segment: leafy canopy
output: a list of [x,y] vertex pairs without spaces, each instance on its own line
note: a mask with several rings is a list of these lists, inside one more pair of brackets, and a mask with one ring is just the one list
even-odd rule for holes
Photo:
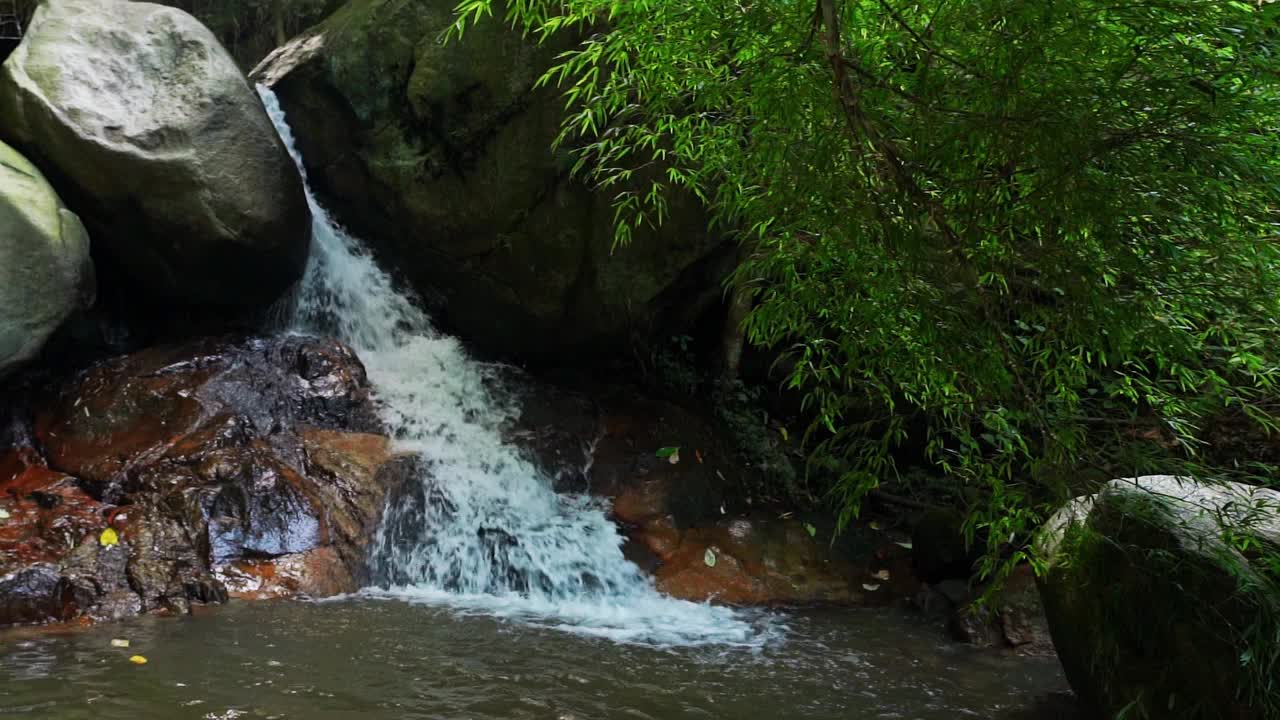
[[[988,568],[1025,557],[1022,540],[1061,499],[1111,475],[1185,471],[1206,464],[1205,434],[1217,417],[1232,415],[1273,430],[1268,405],[1277,376],[1280,252],[1276,239],[1278,110],[1275,5],[1211,0],[509,0],[498,9],[512,25],[539,39],[570,32],[579,41],[542,79],[563,89],[568,110],[559,143],[576,151],[579,174],[615,194],[617,241],[628,242],[636,226],[662,223],[671,192],[693,192],[744,245],[744,258],[732,282],[753,292],[756,304],[745,325],[750,341],[784,351],[789,386],[802,393],[815,424],[808,436],[813,468],[834,474],[833,492],[847,521],[867,491],[897,476],[898,446],[921,435],[929,462],[970,510],[968,530],[988,539]],[[496,11],[492,0],[461,0],[453,37]],[[1237,476],[1262,472],[1243,464],[1212,471]]]

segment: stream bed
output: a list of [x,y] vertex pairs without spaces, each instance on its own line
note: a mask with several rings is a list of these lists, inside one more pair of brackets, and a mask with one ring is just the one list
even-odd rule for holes
[[[881,610],[821,610],[778,613],[767,620],[782,632],[759,647],[631,645],[427,603],[358,598],[318,603],[290,602],[235,603],[182,618],[143,617],[86,629],[0,631],[0,717],[76,720],[295,719],[322,720],[482,719],[529,720],[756,718],[952,720],[965,717],[1013,720],[1073,718],[1057,659],[1013,657],[951,644],[940,629],[904,612]],[[129,638],[128,649],[112,647],[112,638]],[[134,653],[149,659],[145,666],[130,663]]]

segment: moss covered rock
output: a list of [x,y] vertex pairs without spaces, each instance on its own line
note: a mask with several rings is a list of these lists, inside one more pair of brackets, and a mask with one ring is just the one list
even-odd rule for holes
[[64,206],[55,192],[36,167],[9,146],[0,143],[0,377],[37,355],[49,338],[76,309],[90,304],[94,296],[94,276],[89,257],[89,238],[78,217]]
[[1042,532],[1039,548],[1050,564],[1038,582],[1053,639],[1068,678],[1077,694],[1103,718],[1187,718],[1249,720],[1278,717],[1280,698],[1276,685],[1280,672],[1280,533],[1280,492],[1229,483],[1209,485],[1183,478],[1153,476],[1112,481],[1093,497],[1078,499],[1058,513]]
[[550,149],[566,110],[557,89],[534,86],[567,41],[559,38],[540,48],[499,21],[480,23],[459,41],[443,43],[440,36],[452,20],[455,3],[351,0],[324,22],[275,52],[251,76],[274,87],[288,113],[317,193],[425,296],[440,298],[443,322],[492,350],[531,355],[615,349],[634,334],[675,334],[680,321],[720,298],[719,271],[710,260],[721,243],[707,231],[705,215],[695,202],[677,203],[672,220],[660,231],[638,234],[631,246],[614,248],[611,197],[572,180],[570,155]]
[[309,217],[300,178],[252,87],[210,31],[185,12],[155,4],[117,0],[50,0],[37,9],[23,41],[0,69],[0,132],[41,167],[94,234],[95,242],[138,285],[168,299],[203,306],[256,306],[275,299],[301,276],[309,242]]

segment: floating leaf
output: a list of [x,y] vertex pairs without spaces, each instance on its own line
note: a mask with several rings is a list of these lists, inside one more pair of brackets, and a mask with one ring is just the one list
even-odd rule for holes
[[670,447],[664,447],[657,450],[655,456],[661,459],[667,459],[673,456],[678,455],[680,448],[679,446],[674,446]]
[[118,648],[128,648],[130,645],[130,641],[127,639],[119,638],[115,638],[111,640],[111,646]]
[[147,664],[148,661],[146,657],[139,655],[134,655],[129,658],[130,662],[138,665],[142,665]]
[[117,532],[113,529],[109,527],[102,531],[99,540],[100,544],[104,547],[110,547],[119,543],[119,538]]
[[804,523],[804,528],[811,538],[816,536],[817,531],[816,527],[809,523]]
[[713,549],[707,548],[704,554],[704,563],[709,567],[715,567],[717,560],[716,554]]
[[862,586],[865,590],[873,592],[879,590],[881,586],[878,584],[863,584]]

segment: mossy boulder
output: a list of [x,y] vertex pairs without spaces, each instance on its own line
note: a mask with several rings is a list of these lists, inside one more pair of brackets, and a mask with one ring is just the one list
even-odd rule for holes
[[468,30],[462,40],[443,42],[441,35],[453,19],[455,3],[352,0],[319,25],[273,53],[250,76],[274,88],[289,116],[314,186],[321,199],[427,298],[439,301],[439,318],[448,326],[488,349],[530,356],[617,350],[633,337],[678,334],[681,323],[721,298],[720,238],[708,231],[705,212],[696,202],[677,198],[671,220],[660,230],[639,233],[627,247],[614,247],[612,197],[571,178],[571,154],[551,150],[566,108],[555,87],[535,88],[536,81],[571,40],[557,37],[540,47],[497,19]]
[[183,11],[154,4],[119,0],[48,0],[36,10],[23,41],[0,69],[0,133],[39,165],[92,232],[96,244],[132,282],[164,300],[208,307],[259,306],[274,300],[301,276],[309,244],[309,215],[298,172],[246,78],[209,30]]
[[53,189],[35,166],[9,146],[0,142],[0,376],[7,374],[35,356],[53,334],[73,312],[92,303],[94,296],[94,277],[88,236],[78,217],[65,207]]
[[1152,476],[1112,481],[1093,497],[1077,499],[1054,516],[1039,538],[1039,549],[1049,566],[1038,582],[1052,637],[1067,676],[1078,696],[1101,717],[1257,720],[1278,717],[1280,703],[1276,685],[1280,672],[1280,533],[1280,492],[1231,483],[1205,484],[1185,478]]

